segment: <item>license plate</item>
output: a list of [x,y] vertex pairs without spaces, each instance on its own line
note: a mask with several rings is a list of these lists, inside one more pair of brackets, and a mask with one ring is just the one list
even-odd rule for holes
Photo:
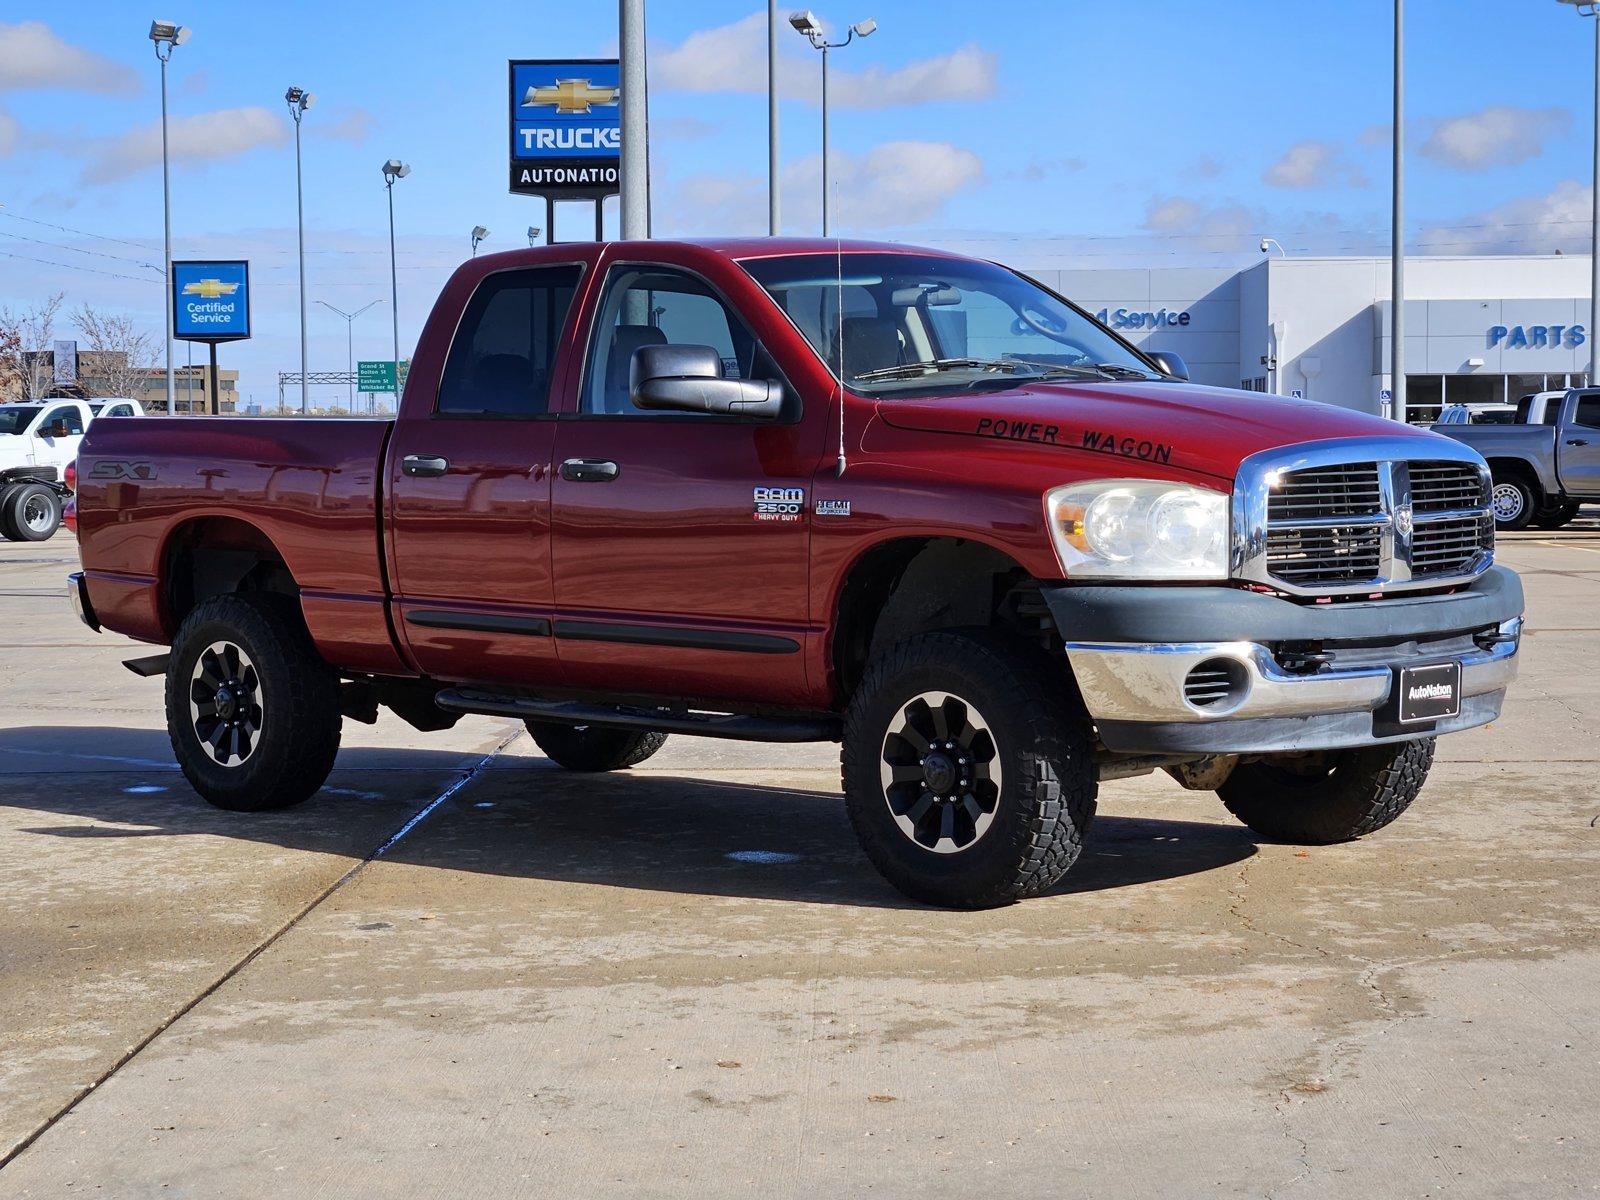
[[1398,720],[1402,723],[1416,723],[1456,716],[1460,712],[1461,668],[1459,661],[1418,667],[1402,668],[1399,672]]

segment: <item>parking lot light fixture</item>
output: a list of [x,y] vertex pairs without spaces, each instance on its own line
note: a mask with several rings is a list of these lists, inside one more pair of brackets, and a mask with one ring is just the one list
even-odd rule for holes
[[541,232],[540,228],[536,226],[529,226],[527,229],[528,243],[530,247],[536,246]]
[[829,129],[828,56],[830,51],[845,47],[858,37],[864,38],[875,32],[877,25],[875,19],[869,17],[850,25],[842,41],[828,42],[824,28],[810,10],[792,12],[789,21],[792,27],[809,41],[822,55],[821,78],[821,109],[822,131],[821,165],[822,169],[822,235],[829,236],[831,226],[831,200],[829,188]]
[[308,410],[308,374],[306,286],[301,141],[301,124],[304,113],[314,103],[314,95],[296,86],[290,86],[285,93],[285,99],[295,125],[295,146],[298,238],[301,384],[301,412],[304,416]]
[[484,239],[489,235],[489,231],[484,227],[480,225],[474,227],[471,231],[472,256],[475,257],[479,246]]
[[170,175],[168,138],[167,64],[175,47],[184,43],[190,35],[189,28],[170,22],[152,21],[149,36],[160,64],[163,199],[166,314],[165,321],[165,373],[167,412],[170,416],[175,410],[174,343],[174,298],[172,290],[172,247]]
[[1597,18],[1595,22],[1595,121],[1593,155],[1591,238],[1591,309],[1589,338],[1591,349],[1588,379],[1589,386],[1593,387],[1600,378],[1600,347],[1596,347],[1595,338],[1600,332],[1600,4],[1592,0],[1559,0],[1574,7],[1580,15]]
[[410,166],[396,159],[388,159],[382,168],[388,198],[390,247],[391,255],[391,305],[393,325],[393,358],[396,376],[396,409],[398,413],[400,393],[399,368],[400,357],[399,352],[397,284],[393,195],[393,186],[396,180],[404,178],[410,174]]

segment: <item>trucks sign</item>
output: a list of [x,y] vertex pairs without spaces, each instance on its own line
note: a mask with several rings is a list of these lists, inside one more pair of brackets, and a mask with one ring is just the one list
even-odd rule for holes
[[620,69],[617,59],[597,60],[514,60],[509,63],[510,192],[515,193],[584,198],[601,197],[619,192],[621,130],[620,115]]
[[182,341],[219,342],[250,338],[249,265],[247,261],[174,261],[172,287],[174,311],[174,336]]

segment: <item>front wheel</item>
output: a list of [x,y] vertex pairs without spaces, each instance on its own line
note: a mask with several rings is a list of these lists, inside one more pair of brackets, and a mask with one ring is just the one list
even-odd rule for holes
[[637,766],[663,747],[668,735],[664,733],[601,725],[568,725],[528,720],[525,724],[534,741],[548,757],[566,769],[581,772],[605,772]]
[[891,884],[913,900],[951,908],[974,909],[1003,905],[1052,887],[1076,861],[1095,809],[1097,781],[1085,715],[1062,679],[1066,668],[1029,646],[982,631],[929,633],[906,640],[872,661],[850,705],[845,724],[842,771],[848,815],[866,855]]
[[216,807],[245,813],[284,808],[303,802],[321,788],[332,767],[339,745],[342,725],[338,679],[318,655],[293,601],[279,595],[223,595],[202,602],[186,617],[173,644],[166,677],[166,705],[169,736],[180,767],[197,792]]
[[1284,756],[1237,766],[1218,792],[1228,810],[1249,828],[1271,840],[1294,844],[1321,845],[1350,841],[1388,825],[1410,806],[1424,785],[1434,757],[1435,739],[1429,738],[1404,743]]
[[1524,529],[1534,517],[1536,504],[1532,487],[1520,478],[1511,477],[1494,481],[1491,496],[1491,508],[1496,528],[1503,531],[1514,531]]

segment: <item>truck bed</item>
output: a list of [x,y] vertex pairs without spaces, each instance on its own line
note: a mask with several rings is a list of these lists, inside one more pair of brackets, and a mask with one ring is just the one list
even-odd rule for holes
[[185,538],[200,529],[199,523],[253,522],[271,540],[299,584],[306,620],[317,643],[352,669],[405,672],[387,623],[379,523],[383,458],[393,423],[383,420],[198,418],[104,419],[93,422],[79,453],[79,541],[91,601],[109,625],[150,642],[167,643],[175,631],[156,580],[166,556],[180,551]]

